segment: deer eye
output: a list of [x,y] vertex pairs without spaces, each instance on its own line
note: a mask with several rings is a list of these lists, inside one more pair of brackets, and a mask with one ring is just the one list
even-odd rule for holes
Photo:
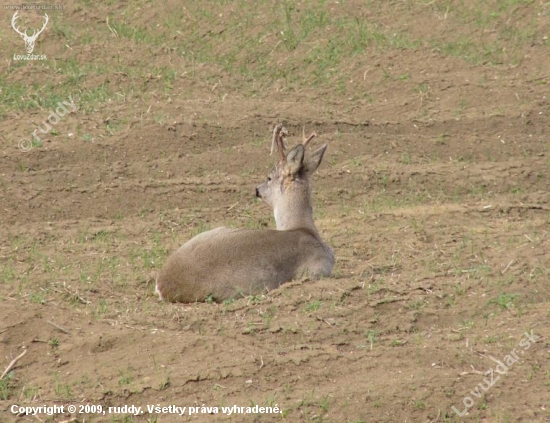
[[269,182],[273,179],[269,176],[267,178],[268,183]]

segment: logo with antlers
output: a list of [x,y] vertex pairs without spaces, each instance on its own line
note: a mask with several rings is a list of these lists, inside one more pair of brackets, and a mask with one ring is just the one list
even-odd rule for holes
[[16,11],[12,19],[12,26],[15,31],[22,37],[25,43],[25,48],[28,54],[33,52],[35,46],[35,42],[38,36],[42,33],[46,26],[49,20],[49,18],[47,14],[44,15],[44,22],[42,28],[39,30],[33,29],[33,33],[31,36],[27,35],[28,29],[23,32],[22,33],[16,25],[16,21],[18,17],[18,11]]

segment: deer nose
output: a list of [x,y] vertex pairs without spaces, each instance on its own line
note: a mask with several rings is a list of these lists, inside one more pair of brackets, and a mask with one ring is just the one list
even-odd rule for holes
[[261,197],[258,187],[256,187],[256,197],[261,198]]

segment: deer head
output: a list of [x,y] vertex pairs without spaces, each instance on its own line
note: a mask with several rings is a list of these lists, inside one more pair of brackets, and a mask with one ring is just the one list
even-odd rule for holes
[[44,15],[44,22],[42,28],[39,30],[33,29],[33,33],[30,37],[26,33],[28,29],[23,32],[20,31],[18,27],[16,27],[16,21],[18,17],[18,12],[17,10],[12,19],[12,26],[15,31],[22,37],[25,43],[25,48],[28,53],[32,53],[34,48],[37,37],[42,33],[46,26],[49,20],[49,18],[47,14]]
[[306,228],[316,231],[313,221],[311,201],[311,190],[309,177],[319,166],[327,147],[326,143],[307,157],[305,148],[316,135],[315,131],[307,138],[303,132],[303,141],[285,154],[285,147],[284,136],[288,133],[282,125],[277,125],[273,131],[272,150],[276,147],[279,153],[279,162],[272,170],[265,182],[256,188],[256,196],[260,198],[273,208],[277,229],[284,230]]

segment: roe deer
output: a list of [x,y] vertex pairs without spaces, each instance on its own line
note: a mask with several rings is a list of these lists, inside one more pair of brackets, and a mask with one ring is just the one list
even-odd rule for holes
[[171,255],[157,276],[155,291],[161,300],[189,303],[208,299],[219,302],[232,298],[257,294],[277,288],[283,283],[305,277],[315,279],[330,275],[334,262],[334,256],[330,247],[322,241],[313,220],[309,176],[319,167],[328,144],[323,145],[306,158],[305,147],[317,134],[313,133],[307,138],[303,136],[303,143],[296,146],[285,155],[284,137],[287,131],[278,124],[273,131],[272,151],[276,144],[281,159],[273,169],[265,182],[256,188],[256,195],[272,207],[276,223],[276,230],[252,230],[221,227],[199,234],[183,245]]

